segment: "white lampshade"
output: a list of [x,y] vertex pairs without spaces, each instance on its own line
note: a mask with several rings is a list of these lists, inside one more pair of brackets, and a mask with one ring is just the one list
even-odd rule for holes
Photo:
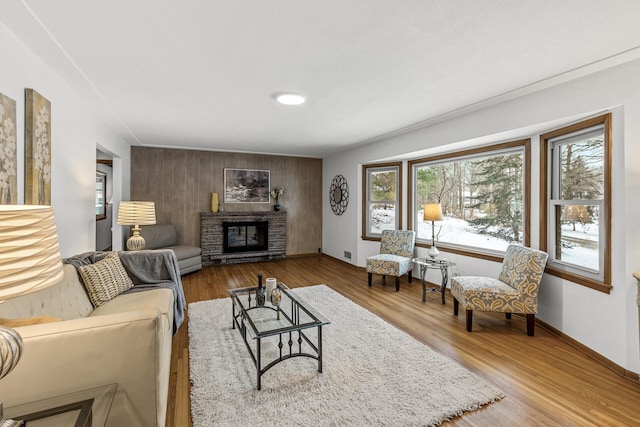
[[424,204],[424,212],[423,221],[439,221],[443,219],[441,207],[440,203],[433,203],[429,204]]
[[118,211],[118,225],[133,225],[133,235],[127,241],[126,245],[128,250],[135,251],[144,249],[146,244],[144,239],[140,234],[140,225],[151,225],[156,224],[155,202],[131,201],[122,201]]
[[53,209],[49,206],[9,205],[0,205],[0,301],[2,301],[39,290],[52,285],[60,281],[63,275],[61,259]]
[[[43,289],[57,283],[62,280],[63,273],[53,209],[48,206],[0,205],[0,302]],[[18,332],[10,328],[0,325],[0,379],[8,374],[17,364],[21,356],[23,344]],[[18,421],[0,419],[0,423],[4,426],[22,425]],[[2,402],[0,402],[0,418],[2,418]]]
[[119,206],[117,223],[120,225],[151,225],[156,224],[155,203],[153,202],[137,201],[122,201]]

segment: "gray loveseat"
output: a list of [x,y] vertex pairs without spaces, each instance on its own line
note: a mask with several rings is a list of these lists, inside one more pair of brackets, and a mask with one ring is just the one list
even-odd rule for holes
[[201,248],[196,246],[182,245],[178,245],[178,234],[176,226],[173,224],[142,225],[140,233],[146,242],[145,249],[170,249],[174,251],[178,260],[181,275],[197,271],[202,268]]

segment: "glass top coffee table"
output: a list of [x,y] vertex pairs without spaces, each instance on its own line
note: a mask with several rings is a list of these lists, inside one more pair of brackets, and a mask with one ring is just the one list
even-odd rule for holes
[[[270,297],[265,298],[258,290],[266,288],[250,287],[228,290],[232,303],[232,329],[238,329],[256,367],[257,375],[257,389],[261,390],[261,376],[278,363],[296,357],[308,357],[318,361],[318,372],[322,373],[322,327],[330,323],[310,305],[292,292],[284,283],[277,283],[277,289],[280,293],[280,300],[272,302]],[[263,359],[267,359],[263,367]]]

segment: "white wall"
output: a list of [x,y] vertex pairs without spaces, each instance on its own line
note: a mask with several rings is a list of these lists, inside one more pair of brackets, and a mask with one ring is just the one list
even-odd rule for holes
[[121,176],[118,180],[119,189],[113,192],[128,198],[129,192],[129,145],[108,131],[93,107],[85,102],[21,42],[4,24],[0,22],[0,92],[17,102],[18,182],[19,203],[24,203],[24,88],[33,88],[51,102],[52,162],[52,205],[55,211],[61,251],[64,257],[95,249],[95,171],[96,149],[98,145],[116,155],[122,163]]
[[[539,318],[617,364],[633,372],[640,373],[638,310],[635,300],[636,288],[632,273],[640,268],[640,247],[637,243],[640,215],[640,126],[640,59],[627,63],[434,124],[405,134],[328,157],[323,160],[323,253],[345,261],[343,250],[349,250],[353,253],[352,263],[364,267],[366,257],[378,251],[379,243],[361,240],[361,164],[408,156],[412,158],[424,156],[425,149],[441,150],[445,144],[469,145],[527,137],[532,137],[532,192],[531,245],[537,248],[539,239],[539,176],[537,171],[539,162],[539,133],[606,111],[613,111],[612,278],[613,289],[609,295],[545,274],[540,292]],[[350,201],[348,211],[340,217],[333,214],[329,205],[328,189],[335,174],[344,174],[350,185]],[[497,274],[499,267],[497,263],[450,254],[442,254],[458,263],[456,274]],[[363,282],[353,286],[366,286],[366,279],[363,275]],[[424,256],[427,252],[420,248],[417,255]],[[438,278],[434,276],[428,279],[437,283]]]

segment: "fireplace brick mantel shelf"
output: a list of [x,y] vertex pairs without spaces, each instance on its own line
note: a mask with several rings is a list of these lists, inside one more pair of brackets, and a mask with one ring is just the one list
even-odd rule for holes
[[[205,266],[236,263],[283,259],[286,255],[286,211],[256,211],[252,212],[221,212],[213,213],[201,212],[201,240],[202,262]],[[258,222],[261,221],[268,221],[268,250],[245,252],[225,253],[223,248],[224,244],[224,222],[231,222],[235,223],[244,222]]]

